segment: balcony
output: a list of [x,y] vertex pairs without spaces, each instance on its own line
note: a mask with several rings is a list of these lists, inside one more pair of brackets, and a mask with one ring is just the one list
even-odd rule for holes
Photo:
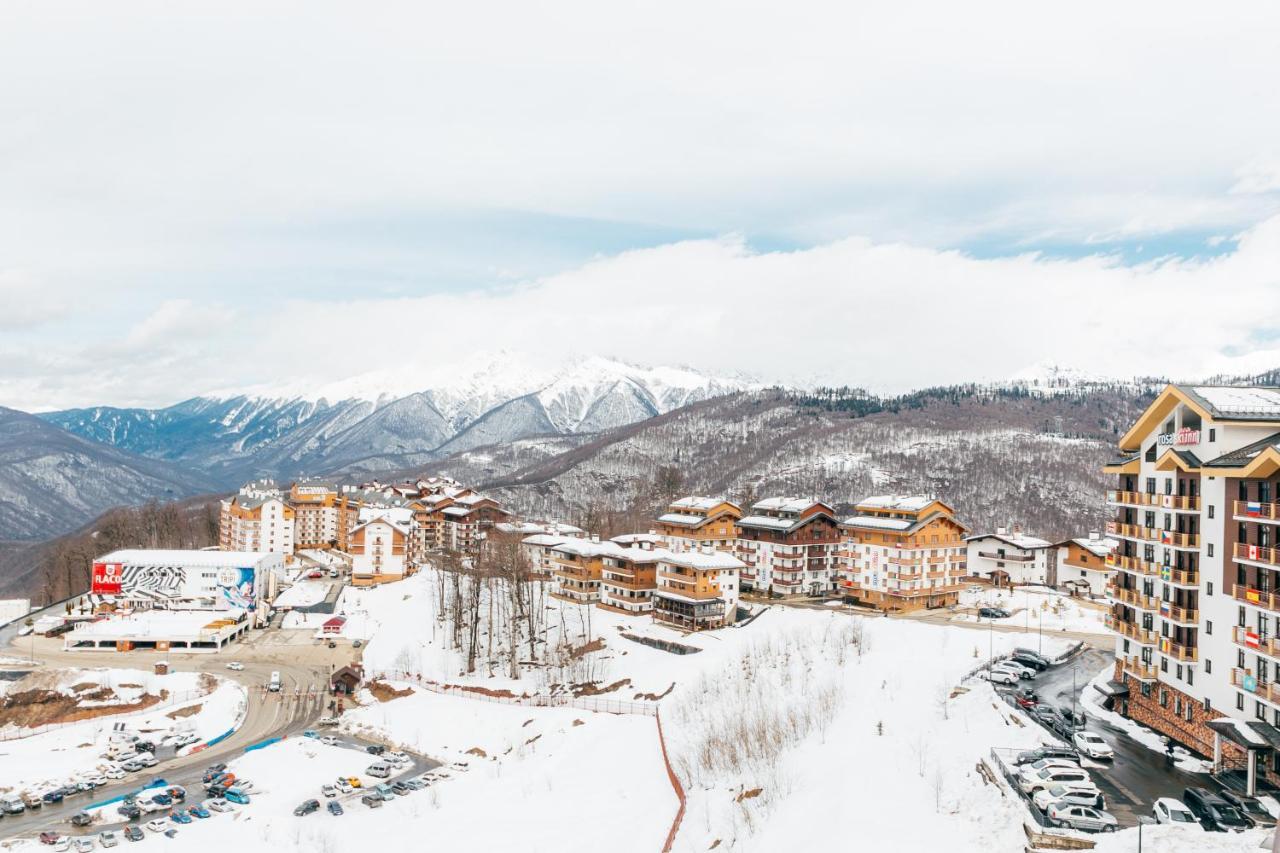
[[1251,670],[1244,670],[1232,667],[1231,674],[1231,684],[1246,691],[1262,698],[1274,704],[1280,704],[1280,688],[1272,682],[1257,682]]
[[1232,595],[1236,600],[1275,612],[1280,613],[1280,596],[1275,593],[1262,591],[1238,585],[1233,588]]
[[1133,573],[1150,576],[1159,575],[1161,568],[1159,564],[1143,560],[1137,557],[1111,554],[1107,556],[1105,562],[1108,567]]
[[1178,548],[1195,549],[1199,547],[1199,533],[1187,533],[1113,521],[1108,521],[1105,528],[1109,534],[1131,539],[1135,539],[1146,542],[1156,542],[1164,545]]
[[1237,645],[1251,651],[1268,655],[1273,657],[1280,658],[1280,639],[1269,637],[1262,637],[1254,630],[1234,625],[1232,636],[1233,642]]
[[1200,575],[1197,569],[1171,569],[1166,573],[1162,574],[1163,579],[1170,583],[1180,586],[1198,587],[1200,582]]
[[1120,619],[1112,615],[1108,615],[1105,620],[1106,626],[1117,633],[1141,644],[1154,646],[1157,642],[1157,636],[1153,631],[1141,628],[1135,623]]
[[1159,601],[1153,597],[1145,595],[1135,590],[1127,589],[1108,584],[1107,595],[1114,600],[1135,608],[1150,611],[1159,611]]
[[632,590],[641,591],[651,591],[655,586],[654,581],[644,581],[622,576],[606,575],[601,580],[602,585]]
[[[1035,556],[1031,555],[1006,554],[1002,555],[997,552],[987,552],[979,551],[978,556],[988,559],[999,561],[1024,563],[1033,561]],[[941,562],[943,558],[934,558],[936,561]]]
[[1111,504],[1144,507],[1155,507],[1187,512],[1198,512],[1200,508],[1200,496],[1154,494],[1142,492],[1110,490],[1107,494],[1107,502]]
[[964,586],[959,584],[953,585],[932,587],[910,590],[884,589],[883,592],[888,595],[903,598],[912,598],[925,597],[958,593]]
[[1161,615],[1169,620],[1181,625],[1194,626],[1198,624],[1199,618],[1199,610],[1168,604],[1161,601]]
[[1280,503],[1266,503],[1235,500],[1233,504],[1233,514],[1236,520],[1245,521],[1271,521],[1280,522]]
[[1138,657],[1123,659],[1122,667],[1123,671],[1140,680],[1145,681],[1155,681],[1157,678],[1157,670],[1153,665],[1142,663]]
[[1234,559],[1280,567],[1280,549],[1265,546],[1236,543],[1234,547]]
[[1194,662],[1198,660],[1198,649],[1193,646],[1189,646],[1177,643],[1167,638],[1163,638],[1160,643],[1160,651],[1167,656],[1183,662]]

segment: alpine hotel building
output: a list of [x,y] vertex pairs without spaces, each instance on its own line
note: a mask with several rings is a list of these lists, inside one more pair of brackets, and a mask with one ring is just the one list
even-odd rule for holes
[[1121,456],[1103,469],[1115,479],[1106,501],[1113,514],[1106,533],[1120,544],[1105,561],[1116,573],[1107,590],[1111,605],[1110,625],[1117,634],[1115,678],[1098,688],[1112,697],[1115,709],[1214,761],[1216,769],[1251,794],[1259,773],[1280,781],[1280,547],[1280,387],[1167,386],[1119,442]]

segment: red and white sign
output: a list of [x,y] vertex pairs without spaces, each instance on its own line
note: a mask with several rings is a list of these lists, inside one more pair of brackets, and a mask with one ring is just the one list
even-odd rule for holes
[[1247,546],[1247,559],[1258,561],[1259,557],[1258,546],[1251,544]]
[[1160,434],[1157,438],[1157,443],[1162,446],[1182,446],[1199,444],[1201,436],[1200,430],[1184,427],[1175,432]]
[[91,592],[95,594],[118,594],[122,591],[123,563],[93,563]]
[[1258,649],[1260,644],[1259,641],[1259,634],[1255,631],[1246,629],[1244,634],[1245,640],[1245,645],[1254,649]]

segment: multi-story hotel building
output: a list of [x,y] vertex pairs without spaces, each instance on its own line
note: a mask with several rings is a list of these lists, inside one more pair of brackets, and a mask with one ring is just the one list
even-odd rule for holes
[[256,552],[282,554],[291,558],[295,548],[294,533],[294,510],[285,500],[283,494],[269,481],[245,484],[236,495],[221,501],[219,525],[219,549],[225,551]]
[[845,536],[839,586],[842,593],[880,610],[901,611],[949,606],[956,603],[967,572],[966,563],[965,527],[955,519],[952,508],[940,500],[928,497],[887,495],[868,498],[856,505],[856,514],[841,523]]
[[1057,551],[1047,540],[1026,535],[1015,525],[1012,529],[998,528],[995,533],[977,534],[965,538],[967,553],[967,565],[970,576],[983,578],[998,586],[1005,587],[1015,585],[1043,585],[1051,582],[1053,565],[1056,561]]
[[1103,470],[1117,478],[1106,500],[1116,513],[1106,532],[1120,543],[1106,561],[1116,574],[1107,590],[1113,606],[1109,624],[1117,632],[1115,680],[1106,687],[1118,710],[1201,754],[1213,756],[1219,767],[1251,782],[1258,771],[1280,778],[1280,550],[1276,546],[1280,515],[1280,387],[1168,386],[1119,441],[1121,456]]
[[288,501],[294,512],[295,524],[295,547],[299,549],[325,549],[334,547],[345,551],[347,544],[347,535],[355,522],[355,514],[349,507],[349,503],[335,484],[317,481],[297,481],[290,488]]
[[661,552],[657,567],[656,579],[657,585],[653,592],[653,613],[656,621],[690,631],[713,629],[735,623],[739,598],[739,574],[745,564],[731,554],[716,550],[708,543],[698,550]]
[[1056,543],[1057,555],[1057,569],[1053,584],[1071,590],[1074,594],[1092,597],[1104,597],[1114,573],[1107,559],[1119,544],[1117,540],[1102,536],[1096,532],[1091,532],[1088,537],[1079,537]]
[[371,586],[400,580],[412,571],[413,566],[408,560],[409,545],[411,534],[411,523],[406,511],[398,513],[391,510],[366,510],[366,519],[357,524],[350,534],[350,552],[352,559],[352,585],[357,586]]
[[611,543],[620,546],[607,552],[602,557],[599,607],[628,615],[651,615],[654,607],[653,594],[656,587],[656,573],[660,558],[670,552],[655,547],[653,542],[642,539],[625,548],[615,540]]
[[738,519],[738,555],[743,563],[741,582],[743,586],[781,596],[822,595],[832,589],[840,545],[839,526],[832,507],[818,500],[782,497],[762,500],[751,506],[751,514]]
[[705,543],[709,543],[714,549],[733,553],[738,550],[738,533],[737,522],[743,515],[742,508],[723,498],[695,496],[687,496],[672,502],[665,513],[656,518],[655,533],[662,537],[668,548],[675,551],[697,550]]

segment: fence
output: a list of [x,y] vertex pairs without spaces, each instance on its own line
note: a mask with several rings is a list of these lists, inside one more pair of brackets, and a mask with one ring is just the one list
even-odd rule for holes
[[[143,708],[118,714],[104,714],[98,725],[117,722],[141,715],[148,714],[211,695],[200,691],[185,691]],[[22,728],[15,730],[0,732],[0,742],[19,740],[68,727],[95,724],[95,718],[57,723],[51,723],[31,728]]]
[[603,713],[657,716],[657,704],[649,702],[607,699],[596,697],[576,697],[565,694],[537,694],[530,696],[508,696],[496,695],[456,685],[443,684],[425,679],[416,674],[397,671],[372,671],[366,675],[370,679],[383,678],[412,683],[430,692],[461,697],[493,703],[534,707],[568,707]]
[[672,849],[686,810],[686,797],[683,786],[671,765],[669,759],[660,714],[655,714],[662,756],[669,780],[678,799],[679,805],[661,853],[669,853]]

